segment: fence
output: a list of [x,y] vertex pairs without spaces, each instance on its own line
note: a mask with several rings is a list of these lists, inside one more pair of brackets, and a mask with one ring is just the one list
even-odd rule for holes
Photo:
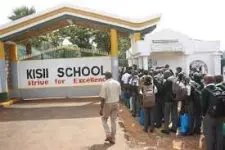
[[88,49],[80,48],[73,46],[57,46],[59,47],[52,48],[45,50],[40,50],[35,54],[22,56],[20,57],[19,58],[20,61],[25,60],[39,60],[48,59],[65,58],[75,58],[80,57],[97,56],[107,56],[110,54],[107,52],[102,50],[94,49]]

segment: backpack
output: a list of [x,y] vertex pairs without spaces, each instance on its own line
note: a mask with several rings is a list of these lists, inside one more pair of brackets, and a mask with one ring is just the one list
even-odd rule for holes
[[154,90],[154,86],[153,84],[149,86],[144,85],[143,88],[143,101],[142,99],[143,107],[145,108],[149,108],[154,106],[155,104],[155,97]]
[[215,90],[208,90],[211,94],[211,99],[212,97],[211,103],[207,112],[210,116],[215,118],[220,117],[225,117],[225,91],[218,87],[217,86]]
[[172,85],[173,97],[175,98],[172,98],[176,101],[183,101],[184,100],[187,93],[186,90],[187,89],[181,86],[179,81],[175,81],[175,83],[174,81]]

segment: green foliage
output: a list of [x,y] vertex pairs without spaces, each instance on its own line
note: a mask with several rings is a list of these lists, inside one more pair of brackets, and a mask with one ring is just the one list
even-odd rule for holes
[[111,47],[110,36],[108,32],[105,32],[97,30],[93,32],[93,38],[94,36],[93,43],[94,41],[97,45],[97,48],[101,50],[103,50],[109,52],[110,52]]
[[34,7],[28,8],[30,7],[24,6],[20,6],[22,7],[19,7],[13,10],[13,11],[12,15],[8,17],[10,20],[16,20],[21,18],[35,13],[36,11]]
[[0,101],[4,101],[8,100],[8,93],[6,92],[2,93],[0,93]]

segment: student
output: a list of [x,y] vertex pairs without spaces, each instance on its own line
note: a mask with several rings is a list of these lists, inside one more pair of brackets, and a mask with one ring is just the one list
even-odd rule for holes
[[144,84],[141,91],[141,94],[143,94],[142,105],[144,109],[144,132],[153,132],[154,128],[155,118],[155,94],[157,93],[157,89],[156,86],[154,86],[152,77],[148,77],[150,76],[144,78]]
[[135,118],[135,116],[139,116],[140,111],[139,96],[139,78],[137,70],[136,72],[135,70],[132,74],[132,75],[129,82],[130,87],[130,91],[132,100],[131,106],[132,104],[131,108],[132,114]]
[[163,108],[164,105],[163,100],[163,76],[162,78],[161,73],[154,71],[153,73],[154,77],[153,82],[154,80],[154,85],[156,86],[157,90],[157,92],[155,96],[156,106],[155,105],[156,109],[155,107],[156,119],[155,117],[156,128],[161,128],[162,125],[162,121],[164,113],[164,108],[163,110],[164,106]]
[[191,77],[192,77],[192,79],[190,83],[192,88],[192,93],[191,91],[193,100],[194,107],[193,105],[194,110],[193,119],[194,123],[193,127],[193,131],[194,133],[199,135],[200,133],[201,135],[201,128],[202,120],[201,111],[202,113],[201,108],[200,100],[201,96],[201,91],[203,90],[204,86],[204,85],[201,80],[202,80],[202,75],[198,73],[194,73]]
[[172,86],[173,82],[170,80],[169,79],[170,75],[171,77],[171,72],[169,71],[165,71],[164,76],[165,81],[163,85],[163,95],[164,95],[163,99],[165,103],[164,110],[164,129],[160,131],[165,134],[169,134],[170,133],[169,126],[170,122],[170,118],[172,117],[173,99]]
[[123,74],[121,79],[123,92],[123,97],[125,101],[125,104],[128,105],[129,97],[129,79],[131,76],[131,68],[127,68],[125,73]]
[[184,82],[184,83],[186,90],[186,94],[183,105],[184,105],[184,111],[188,114],[189,122],[189,130],[187,134],[190,135],[192,135],[194,132],[194,100],[193,93],[194,95],[193,90],[194,90],[191,85],[190,83],[190,79],[189,77],[185,77]]
[[212,109],[214,102],[215,104],[215,100],[212,95],[212,90],[213,92],[216,88],[216,85],[214,84],[214,80],[213,76],[205,76],[204,79],[205,87],[202,92],[201,107],[202,105],[202,113],[204,118],[203,121],[203,130],[206,140],[207,150],[223,150],[223,137],[222,132],[223,126],[223,122],[221,118],[217,118],[212,116],[211,113],[211,107]]

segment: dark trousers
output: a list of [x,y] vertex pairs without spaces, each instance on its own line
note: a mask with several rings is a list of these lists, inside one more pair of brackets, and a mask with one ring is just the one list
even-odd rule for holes
[[191,133],[191,135],[194,131],[194,106],[193,102],[189,102],[186,106],[188,118],[189,118],[189,133]]
[[133,108],[132,115],[135,116],[139,116],[140,114],[140,105],[139,96],[137,92],[132,92],[132,102]]
[[155,117],[156,126],[161,127],[162,123],[162,119],[164,115],[163,102],[161,97],[157,97],[156,95],[156,104],[155,108],[156,118]]
[[213,118],[208,115],[206,115],[203,120],[203,129],[206,140],[206,142],[207,150],[223,150],[223,137],[222,133],[223,129],[223,123],[222,119]]
[[147,131],[149,130],[147,129],[154,129],[155,117],[155,106],[154,106],[150,108],[144,108],[144,130]]
[[165,120],[164,126],[164,130],[170,131],[169,130],[170,119],[171,117],[172,124],[172,126],[173,124],[172,129],[175,130],[177,129],[178,121],[177,102],[166,102],[164,108],[164,122]]
[[201,126],[202,120],[201,113],[201,109],[200,100],[199,102],[195,102],[194,105],[194,109],[193,107],[194,111],[194,115],[193,113],[194,117],[193,115],[194,127],[194,132],[196,133],[200,133],[201,131]]

